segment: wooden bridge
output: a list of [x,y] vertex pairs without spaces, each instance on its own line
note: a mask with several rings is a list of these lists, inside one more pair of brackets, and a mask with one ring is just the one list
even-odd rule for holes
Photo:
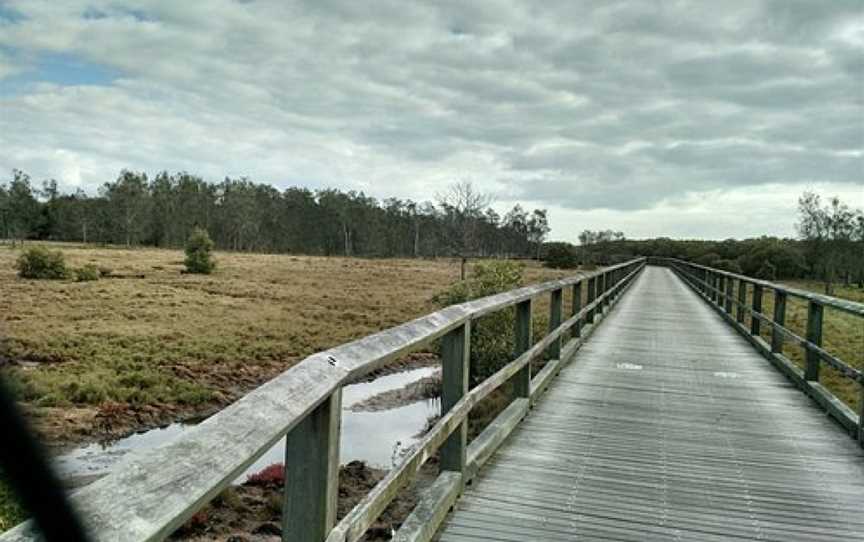
[[[440,451],[440,474],[394,537],[401,541],[534,540],[864,540],[864,419],[819,383],[820,367],[827,366],[858,386],[864,384],[863,374],[822,347],[822,321],[825,308],[864,319],[864,306],[684,262],[643,258],[585,275],[524,288],[456,306],[311,357],[203,423],[176,442],[128,460],[122,468],[78,492],[71,498],[97,540],[162,540],[223,489],[266,450],[287,435],[283,540],[358,541],[375,519],[436,451]],[[341,387],[347,382],[429,342],[440,339],[444,374],[441,418],[403,462],[395,468],[347,516],[336,522]],[[516,358],[482,383],[468,389],[471,323],[486,315],[515,307]],[[474,405],[503,385],[514,390],[510,404],[478,437],[468,443],[466,421]],[[791,296],[808,302],[807,333],[801,338],[785,325],[786,301]],[[540,340],[532,340],[532,299],[550,294],[549,333]],[[1,542],[37,539],[38,527],[27,523],[0,537]],[[783,353],[791,347],[804,349],[807,361],[802,371]],[[773,316],[761,314],[765,291],[774,291]],[[564,317],[564,289],[572,291],[569,316]],[[531,361],[550,359],[537,374],[531,375]],[[763,329],[771,329],[770,343],[760,337]]]

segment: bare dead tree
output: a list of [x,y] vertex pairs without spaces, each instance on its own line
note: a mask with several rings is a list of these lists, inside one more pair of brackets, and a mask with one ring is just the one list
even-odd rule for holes
[[465,279],[465,270],[468,257],[475,255],[478,249],[478,229],[484,211],[492,201],[491,195],[478,191],[470,181],[461,181],[452,184],[443,192],[436,195],[439,204],[445,214],[449,232],[448,241],[452,250],[461,260],[461,280]]

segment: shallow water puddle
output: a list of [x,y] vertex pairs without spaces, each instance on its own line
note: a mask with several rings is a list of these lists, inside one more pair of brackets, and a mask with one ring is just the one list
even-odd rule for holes
[[[383,410],[354,412],[349,409],[353,404],[383,392],[402,388],[406,385],[435,374],[437,367],[423,367],[379,377],[373,381],[348,385],[343,388],[343,402],[340,459],[342,464],[355,460],[362,460],[373,466],[389,468],[397,454],[416,443],[418,434],[426,425],[428,418],[439,415],[440,400],[421,400]],[[106,474],[132,451],[149,449],[170,442],[195,425],[176,423],[165,427],[131,435],[107,444],[94,443],[73,450],[56,458],[55,464],[61,477],[72,487],[83,486]],[[268,465],[284,461],[284,440],[260,457],[236,482],[242,483],[249,473],[256,472]]]

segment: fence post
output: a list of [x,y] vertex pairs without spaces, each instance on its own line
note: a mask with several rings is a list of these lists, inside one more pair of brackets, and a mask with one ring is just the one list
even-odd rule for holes
[[[605,291],[605,273],[602,273],[597,276],[597,279],[595,289],[595,299],[600,299]],[[604,303],[602,300],[597,306],[597,310],[596,314],[602,314],[604,311]]]
[[[442,414],[447,412],[468,392],[469,386],[470,362],[470,337],[471,329],[470,320],[452,330],[443,337],[441,348],[442,362],[442,384],[441,407]],[[461,425],[447,439],[441,447],[440,458],[440,469],[450,471],[463,472],[466,463],[467,437],[467,419]]]
[[[563,289],[557,289],[550,292],[550,300],[549,331],[550,333],[560,326],[562,321],[562,313]],[[547,351],[548,359],[560,359],[562,339],[560,336],[550,346]]]
[[717,299],[716,301],[718,306],[722,307],[724,303],[724,298],[726,278],[725,275],[719,274],[717,276]]
[[711,279],[711,288],[710,293],[712,302],[716,303],[719,297],[717,289],[719,278],[717,274],[712,272],[709,272]]
[[[516,304],[515,333],[515,346],[514,359],[529,349],[532,344],[532,299],[527,300]],[[530,397],[531,364],[527,363],[514,377],[515,391],[515,398],[526,398]]]
[[859,423],[858,430],[858,434],[859,444],[864,448],[864,382],[859,382],[861,390],[860,396]]
[[738,290],[738,298],[737,315],[736,319],[738,323],[743,324],[745,320],[745,311],[744,307],[746,303],[747,282],[743,280],[739,279]]
[[[593,276],[588,279],[587,294],[587,304],[590,305],[596,298],[596,276]],[[595,309],[591,308],[588,312],[586,316],[586,322],[590,324],[594,322],[594,317]]]
[[763,287],[759,284],[754,283],[753,290],[752,308],[753,312],[751,315],[751,335],[759,335],[761,327],[761,322],[755,313],[761,313],[762,307]]
[[340,431],[341,417],[341,388],[335,391],[291,430],[286,437],[285,460],[285,482],[282,524],[282,541],[320,541],[325,539],[336,520],[338,489]]
[[[612,273],[608,272],[604,274],[604,286],[603,293],[606,294],[610,292],[612,288]],[[603,305],[605,311],[611,304],[611,295],[609,295],[604,298]]]
[[858,431],[858,438],[860,446],[864,448],[864,382],[859,382],[860,388],[859,418]]
[[731,315],[732,313],[733,302],[734,288],[734,282],[731,276],[726,278],[725,301],[725,310],[727,314]]
[[772,327],[772,334],[771,351],[775,353],[782,353],[783,349],[784,337],[782,331],[776,326],[784,326],[785,322],[786,304],[787,294],[780,290],[775,290],[774,296],[773,320],[776,325]]
[[[580,281],[572,286],[572,305],[571,316],[576,315],[581,310],[582,304],[582,282]],[[572,329],[572,335],[575,339],[581,336],[581,320],[576,322]]]
[[[806,337],[807,341],[817,346],[822,346],[822,331],[823,309],[822,305],[816,302],[811,300],[808,305],[808,313]],[[813,352],[810,348],[806,348],[806,358],[805,379],[809,381],[819,381],[820,358],[819,353]]]

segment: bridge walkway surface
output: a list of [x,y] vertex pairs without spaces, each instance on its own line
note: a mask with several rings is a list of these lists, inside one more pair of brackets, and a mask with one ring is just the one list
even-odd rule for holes
[[864,451],[812,401],[784,377],[668,268],[647,267],[526,418],[467,488],[439,534],[440,542],[558,540],[864,540]]

